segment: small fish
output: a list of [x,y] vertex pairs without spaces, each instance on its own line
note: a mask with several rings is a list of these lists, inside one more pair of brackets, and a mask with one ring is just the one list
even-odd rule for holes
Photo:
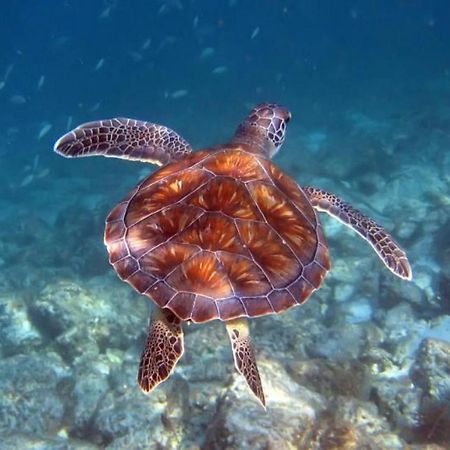
[[172,3],[174,7],[175,7],[180,11],[184,10],[183,9],[183,5],[181,1],[177,0],[174,0],[170,3]]
[[36,174],[36,178],[39,179],[46,177],[50,172],[50,169],[48,168],[44,168]]
[[159,45],[157,50],[159,51],[165,47],[169,45],[171,45],[175,43],[177,39],[176,38],[175,36],[171,36],[169,35],[164,38]]
[[93,112],[97,111],[100,107],[101,106],[101,102],[98,102],[94,104],[89,110],[89,112]]
[[194,29],[197,28],[199,21],[199,17],[200,16],[196,15],[193,20],[193,27]]
[[111,6],[107,6],[101,13],[100,12],[99,19],[105,19],[110,17],[111,10]]
[[[37,168],[39,163],[39,155],[36,155],[33,160],[33,164],[32,169],[34,172]],[[31,166],[30,169],[31,171]]]
[[97,63],[94,69],[94,71],[98,71],[99,70],[103,67],[105,60],[104,58],[101,58]]
[[178,99],[184,97],[188,94],[188,91],[185,89],[180,89],[171,93],[170,96],[173,99]]
[[8,127],[6,131],[6,135],[9,137],[13,137],[17,135],[19,132],[20,131],[18,127]]
[[207,47],[203,49],[200,54],[200,59],[205,59],[210,57],[215,54],[215,49],[211,47]]
[[133,51],[129,53],[130,56],[135,63],[139,62],[143,60],[143,55],[141,53],[134,51]]
[[352,189],[352,187],[351,183],[348,183],[350,182],[344,180],[340,180],[343,185],[348,189]]
[[166,14],[169,10],[169,9],[166,4],[162,4],[160,8],[158,9],[157,14],[159,16]]
[[67,36],[61,36],[57,38],[51,44],[54,49],[58,49],[58,50],[62,48],[66,45],[69,40],[69,37]]
[[41,90],[45,82],[45,76],[43,75],[41,75],[38,81],[37,85],[37,89],[40,90]]
[[34,174],[32,173],[30,174],[29,174],[23,178],[19,185],[19,187],[24,187],[30,184],[34,179]]
[[17,106],[23,105],[27,102],[26,98],[22,95],[18,94],[14,95],[13,94],[10,98],[10,103]]
[[436,24],[436,19],[433,17],[428,17],[425,22],[426,25],[431,28],[435,26]]
[[4,77],[3,77],[5,82],[7,81],[15,65],[13,63],[8,65],[5,72]]
[[39,140],[43,138],[50,130],[52,128],[52,124],[50,123],[45,123],[41,128],[38,134],[38,135],[37,139]]
[[222,65],[223,66],[218,66],[214,68],[211,72],[214,75],[218,75],[223,74],[228,71],[228,69],[227,67]]
[[5,81],[0,81],[0,90],[2,90],[5,86],[6,85]]
[[143,43],[141,47],[141,50],[146,50],[150,47],[151,43],[151,38],[147,38]]
[[256,27],[253,31],[250,38],[251,40],[255,39],[258,35],[260,31],[260,28],[258,27]]
[[68,116],[66,127],[66,129],[68,132],[71,128],[73,120],[73,117],[72,116]]

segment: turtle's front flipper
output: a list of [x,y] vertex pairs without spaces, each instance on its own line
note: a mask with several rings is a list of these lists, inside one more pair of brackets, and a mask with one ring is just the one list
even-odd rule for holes
[[185,140],[172,130],[166,127],[152,123],[124,118],[107,119],[83,124],[61,137],[54,145],[54,151],[66,157],[81,157],[99,155],[146,162],[163,165],[171,161],[179,159],[193,150]]
[[406,254],[389,234],[373,220],[365,216],[357,210],[333,194],[311,187],[304,187],[303,190],[308,196],[313,207],[319,211],[325,212],[350,227],[366,240],[374,249],[383,262],[393,273],[401,278],[408,280],[412,280],[412,272]]
[[179,320],[170,310],[157,309],[154,314],[150,322],[147,340],[141,358],[138,375],[138,383],[143,391],[149,392],[170,376],[176,364],[182,355],[184,350],[183,331]]
[[250,338],[248,322],[244,319],[236,319],[226,322],[226,327],[231,343],[235,365],[236,368],[245,378],[249,387],[264,407],[265,409],[265,399],[259,372],[256,364],[255,353]]

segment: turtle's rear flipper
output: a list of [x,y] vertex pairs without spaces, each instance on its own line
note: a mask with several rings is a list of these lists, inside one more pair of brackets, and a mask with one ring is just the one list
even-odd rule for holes
[[157,309],[154,314],[150,322],[148,335],[146,345],[141,357],[138,375],[138,382],[141,388],[145,392],[149,392],[169,377],[178,361],[182,355],[184,350],[183,332],[181,326],[180,321],[174,314],[167,310]]
[[102,120],[83,124],[61,137],[54,145],[54,151],[66,157],[81,157],[99,155],[146,162],[163,165],[171,161],[179,159],[192,151],[190,145],[174,131],[166,127],[152,123],[124,118],[113,118],[115,119]]
[[370,244],[386,266],[396,275],[403,279],[412,280],[412,271],[409,263],[406,254],[389,234],[373,220],[365,216],[357,210],[333,194],[311,187],[303,187],[313,207],[319,211],[324,212],[337,219],[354,230]]
[[245,378],[249,387],[264,407],[265,409],[265,399],[259,372],[256,364],[255,353],[250,339],[248,323],[245,319],[234,319],[225,323],[232,347],[234,360],[236,368]]

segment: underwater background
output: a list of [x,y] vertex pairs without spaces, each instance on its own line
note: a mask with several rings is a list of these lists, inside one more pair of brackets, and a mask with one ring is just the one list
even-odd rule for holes
[[[0,408],[0,449],[450,449],[450,3],[446,0],[315,0],[280,1],[120,0],[10,1],[3,2],[0,18]],[[267,413],[257,403],[234,368],[225,329],[220,322],[185,326],[185,353],[172,377],[147,396],[140,392],[135,378],[152,305],[115,276],[103,244],[104,217],[154,166],[104,158],[66,160],[52,152],[55,140],[82,122],[123,116],[164,124],[179,132],[196,149],[226,142],[251,108],[263,101],[282,103],[293,113],[285,144],[274,161],[300,184],[331,190],[386,227],[407,251],[415,277],[409,283],[391,275],[364,241],[338,222],[322,217],[333,266],[322,288],[304,305],[281,314],[250,321],[267,402]]]

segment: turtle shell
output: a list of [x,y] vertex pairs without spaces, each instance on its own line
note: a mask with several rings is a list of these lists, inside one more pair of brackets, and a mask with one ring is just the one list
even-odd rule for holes
[[253,317],[280,312],[304,302],[313,291],[319,287],[330,266],[327,246],[316,214],[302,189],[288,176],[282,173],[272,162],[249,151],[241,146],[223,146],[191,154],[182,160],[166,165],[142,181],[109,215],[106,222],[105,239],[110,261],[121,279],[127,282],[139,292],[151,298],[158,306],[169,309],[182,320],[204,322],[215,319],[228,320],[242,316]]

